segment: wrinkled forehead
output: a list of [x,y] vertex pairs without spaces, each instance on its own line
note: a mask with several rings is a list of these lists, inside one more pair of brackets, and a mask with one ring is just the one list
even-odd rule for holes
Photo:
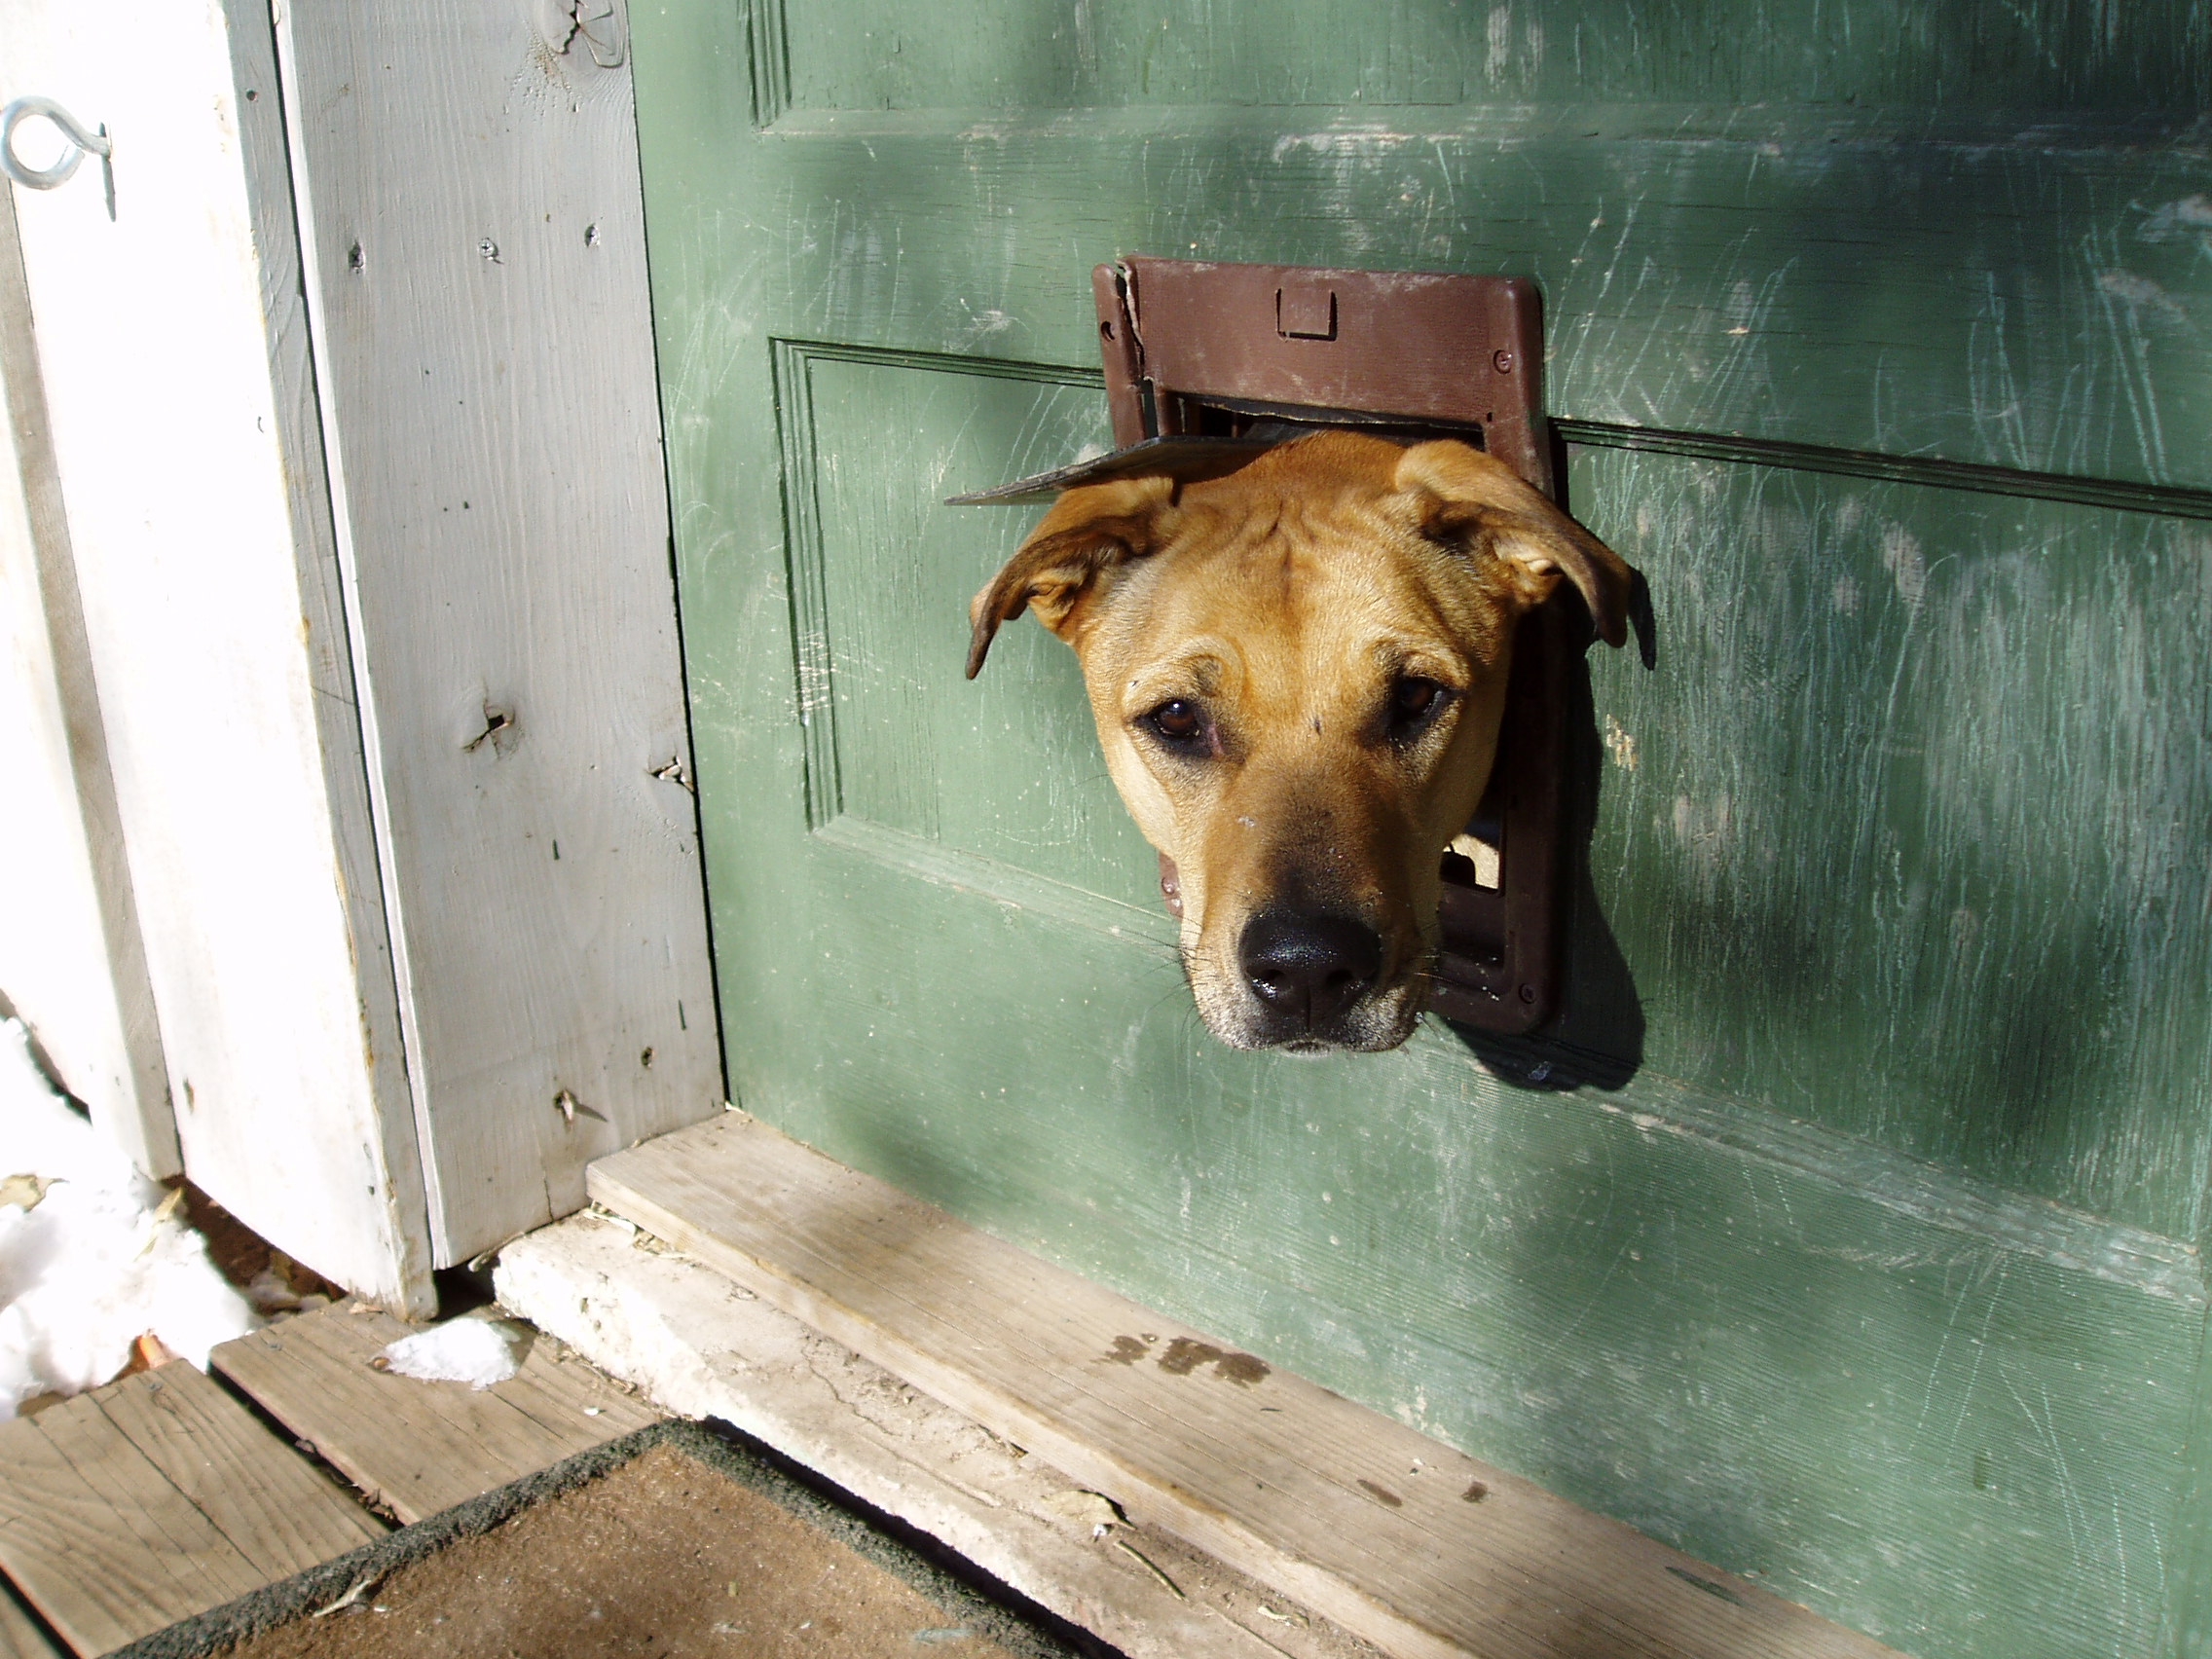
[[1354,679],[1390,671],[1393,658],[1423,652],[1463,656],[1482,647],[1485,630],[1474,625],[1481,599],[1460,561],[1395,523],[1372,503],[1342,498],[1317,501],[1264,498],[1212,503],[1183,516],[1172,541],[1134,571],[1118,619],[1124,660],[1157,662],[1195,652],[1217,652],[1225,642],[1248,671],[1272,676],[1340,673]]

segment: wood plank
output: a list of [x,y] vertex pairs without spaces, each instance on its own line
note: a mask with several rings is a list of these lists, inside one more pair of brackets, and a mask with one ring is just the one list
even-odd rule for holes
[[12,1586],[0,1582],[0,1659],[62,1659],[62,1650],[58,1648],[26,1609]]
[[554,1355],[552,1342],[535,1339],[518,1376],[494,1391],[547,1430],[570,1442],[582,1441],[575,1450],[644,1428],[663,1415],[645,1401],[609,1388],[605,1379],[574,1354]]
[[[427,1383],[376,1372],[366,1361],[405,1329],[377,1317],[360,1337],[295,1319],[217,1348],[213,1364],[403,1522],[410,1524],[513,1481],[567,1455],[560,1442],[498,1397],[456,1383]],[[329,1309],[310,1319],[327,1320]]]
[[989,1236],[735,1113],[595,1163],[592,1196],[867,1357],[1108,1493],[1142,1521],[1156,1521],[1399,1654],[1550,1659],[1558,1655],[1872,1656],[1888,1648],[1436,1442]]
[[339,541],[348,568],[385,895],[392,908],[409,1079],[422,1124],[437,1263],[460,1262],[580,1205],[589,1159],[719,1110],[722,1089],[675,605],[629,62],[575,37],[540,38],[526,8],[436,4],[406,16],[374,7],[281,7],[284,100],[309,228],[304,251]]
[[[480,1392],[457,1383],[424,1384],[409,1379],[383,1378],[396,1384],[433,1388],[442,1400],[496,1399],[513,1408],[542,1431],[558,1448],[555,1461],[659,1420],[663,1413],[615,1387],[573,1355],[557,1355],[554,1344],[539,1341],[532,1332],[516,1377]],[[322,1313],[305,1333],[330,1354],[364,1368],[392,1341],[416,1331],[384,1314],[348,1314],[333,1309]],[[493,1318],[492,1309],[473,1316]]]
[[238,1548],[267,1582],[288,1577],[382,1537],[386,1529],[295,1452],[273,1435],[214,1382],[189,1364],[173,1363],[94,1390],[91,1396],[132,1445]]
[[496,1274],[500,1300],[684,1418],[721,1419],[932,1538],[1037,1604],[1093,1634],[1128,1659],[1375,1659],[1376,1648],[1292,1600],[1161,1530],[1122,1524],[1100,1538],[1077,1480],[891,1375],[687,1255],[636,1248],[632,1224],[588,1211],[502,1248]]
[[237,88],[225,6],[139,9],[125,0],[0,0],[11,75],[111,126],[117,140],[113,219],[95,168],[59,191],[18,193],[15,206],[85,628],[184,1161],[198,1183],[269,1240],[334,1278],[400,1306],[428,1297],[428,1232],[390,980],[378,978],[376,873],[348,853],[367,820],[366,787],[323,747],[328,723],[358,718],[350,688],[325,671],[345,623],[325,607],[323,579],[297,543],[263,286],[285,287],[284,261],[263,259],[270,222],[254,215],[245,166],[268,147],[240,130],[277,123],[273,87]]
[[534,1345],[520,1377],[483,1391],[455,1382],[425,1382],[373,1370],[368,1362],[410,1328],[384,1313],[358,1315],[342,1306],[284,1322],[217,1347],[211,1363],[405,1524],[438,1513],[655,1420],[658,1414],[552,1354],[548,1345]]
[[0,384],[13,444],[0,446],[0,765],[11,806],[0,818],[0,867],[40,871],[39,880],[10,882],[0,894],[0,986],[104,1136],[148,1173],[166,1177],[182,1169],[154,1000],[140,930],[52,438],[12,195],[0,208]]
[[89,1396],[80,1396],[30,1419],[0,1425],[0,1566],[48,1623],[81,1654],[101,1654],[261,1587],[267,1581],[214,1525],[126,1438]]

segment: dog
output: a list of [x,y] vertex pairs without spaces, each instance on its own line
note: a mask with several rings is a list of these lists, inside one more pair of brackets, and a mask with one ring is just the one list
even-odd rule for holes
[[1188,485],[1158,475],[1068,488],[972,607],[968,678],[978,674],[997,630],[1028,609],[1078,653],[1109,771],[1126,807],[1162,859],[1162,886],[1180,912],[1180,952],[1198,1011],[1213,1035],[1234,1048],[1308,1054],[1392,1050],[1418,1025],[1438,933],[1442,850],[1470,821],[1493,770],[1518,621],[1566,579],[1579,592],[1599,638],[1623,645],[1636,574],[1620,557],[1496,459],[1456,439],[1402,443],[1330,428],[1270,450],[1227,476]]

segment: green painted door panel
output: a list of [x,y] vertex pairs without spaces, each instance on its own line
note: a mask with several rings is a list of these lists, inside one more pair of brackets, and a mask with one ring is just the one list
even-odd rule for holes
[[2196,493],[2148,504],[2212,516],[2212,191],[2200,151],[2178,125],[2054,122],[2029,145],[1997,117],[1922,117],[1909,144],[1880,113],[1626,105],[1398,110],[1386,125],[1356,112],[1116,109],[1077,112],[795,112],[757,134],[724,87],[683,143],[719,160],[678,190],[705,224],[792,217],[772,280],[791,308],[783,326],[802,338],[1075,365],[1095,357],[1094,320],[1080,272],[1124,252],[1358,266],[1513,272],[1541,282],[1549,320],[1548,398],[1556,416],[1987,465],[2079,478],[2124,505],[2139,483]]
[[1085,0],[1071,6],[978,0],[952,9],[927,0],[881,0],[863,8],[761,5],[755,14],[779,34],[790,105],[800,109],[1047,108],[1134,104],[1296,107],[1640,100],[2137,112],[2160,108],[2193,113],[2212,99],[2212,19],[2199,0],[2113,9],[2057,0],[2005,7],[1936,7],[1904,0],[1677,0],[1659,6],[1592,5],[1586,0],[1446,1],[1382,8],[1367,0]]
[[[1636,555],[1665,602],[1662,676],[1604,655],[1595,662],[1608,772],[1592,861],[1604,871],[1605,918],[1640,977],[1649,1044],[1617,1058],[2061,1202],[2179,1237],[2197,1235],[2212,1143],[2212,931],[2202,913],[2201,839],[2212,810],[2212,528],[2188,520],[1648,454],[1578,450],[1569,487],[1588,523]],[[961,679],[956,619],[1036,515],[942,509],[945,493],[1030,471],[1111,442],[1094,380],[985,361],[791,345],[778,350],[793,487],[816,519],[793,549],[795,585],[809,606],[810,777],[818,829],[840,817],[1039,880],[1157,908],[1150,856],[1106,778],[1073,657],[1038,628],[1013,629],[993,669],[970,688]],[[1619,1031],[1567,1032],[1602,1054]]]
[[[1011,668],[966,687],[944,650],[944,618],[960,618],[977,586],[976,556],[1010,557],[1032,513],[951,514],[940,499],[995,467],[1041,471],[1080,453],[1112,447],[1098,378],[1029,374],[968,359],[901,357],[789,345],[777,353],[794,493],[808,498],[818,524],[793,547],[795,585],[821,619],[804,636],[819,642],[806,680],[828,691],[811,702],[810,792],[819,827],[840,817],[908,835],[947,853],[999,862],[1150,909],[1157,903],[1157,879],[1143,841],[1106,780],[1088,706],[1077,696],[1040,702],[1032,693],[1039,676],[1073,681],[1054,642],[1026,629],[1009,637]],[[990,788],[975,787],[977,756],[1001,758]]]
[[[1498,9],[1294,10],[1304,32],[1153,56],[1178,107],[1059,108],[1145,100],[1138,46],[1198,18],[1175,8],[957,6],[958,55],[882,1],[750,12],[680,0],[634,18],[652,266],[701,798],[730,1076],[748,1109],[988,1228],[1916,1653],[1979,1659],[2212,1652],[2201,1233],[2211,1134],[2212,922],[2212,553],[2202,330],[2201,158],[2178,144],[2065,143],[1991,150],[1949,142],[1936,116],[1774,107],[1742,116],[1545,105],[1575,39],[1608,97],[1681,95],[1712,13],[1652,14],[1659,62],[1625,52],[1610,9],[1512,8],[1508,58],[1538,22],[1549,44],[1520,111],[1259,108],[1475,85]],[[1563,1028],[1514,1045],[1430,1027],[1399,1053],[1310,1062],[1220,1050],[1191,1011],[1146,849],[1104,776],[1073,655],[1024,622],[964,682],[965,606],[1036,516],[936,504],[1107,442],[1086,276],[1097,259],[1196,244],[1207,255],[1536,274],[1551,311],[1553,407],[1577,419],[1570,499],[1654,584],[1661,667],[1594,655],[1575,774],[1589,827]],[[2024,36],[1931,24],[1852,48],[1747,0],[1738,65],[1781,101],[1879,85],[1948,102],[1962,63],[1998,77]],[[2020,68],[2017,95],[2090,108],[2134,86],[2153,104],[2196,72],[2195,14],[2145,13],[2080,73]],[[1068,82],[1052,31],[1089,16],[1098,55]],[[872,99],[910,106],[865,116],[807,107]]]
[[2204,861],[2212,802],[2212,526],[2187,520],[1654,455],[1581,451],[1570,486],[1588,523],[1632,554],[1663,598],[1664,673],[1596,664],[1607,771],[1594,859],[1608,918],[1643,992],[1649,1068],[2057,1201],[2186,1239],[2200,1235],[2212,1141],[2212,956]]

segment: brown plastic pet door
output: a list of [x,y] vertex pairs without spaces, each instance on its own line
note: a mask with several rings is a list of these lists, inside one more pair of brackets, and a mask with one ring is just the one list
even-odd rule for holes
[[[1354,427],[1408,441],[1453,436],[1491,452],[1550,497],[1556,496],[1541,399],[1541,304],[1533,284],[1518,279],[1131,259],[1093,272],[1101,343],[1117,444],[1218,452],[1223,472],[1301,427]],[[1563,707],[1567,667],[1590,637],[1576,598],[1562,584],[1562,594],[1525,619],[1519,630],[1495,769],[1474,823],[1443,853],[1442,957],[1431,1005],[1447,1017],[1503,1034],[1525,1033],[1548,1021],[1557,1007],[1562,778],[1567,755]]]

